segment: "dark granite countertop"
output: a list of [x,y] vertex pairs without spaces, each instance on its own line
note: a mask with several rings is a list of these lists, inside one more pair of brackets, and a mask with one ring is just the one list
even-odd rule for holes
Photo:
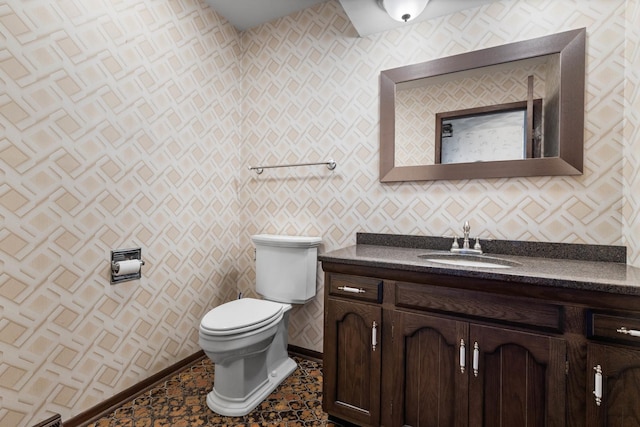
[[[381,240],[368,238],[377,235],[358,236],[358,244],[319,255],[319,261],[374,267],[474,278],[480,278],[524,283],[543,286],[604,292],[640,296],[640,268],[629,266],[623,262],[612,262],[611,259],[620,259],[619,253],[612,258],[608,256],[594,262],[592,254],[595,246],[583,245],[572,245],[577,252],[567,255],[565,259],[555,253],[553,258],[541,257],[542,250],[537,251],[535,256],[525,256],[509,254],[508,246],[499,253],[485,253],[484,256],[494,257],[509,261],[514,261],[520,265],[505,269],[448,265],[431,262],[417,257],[426,253],[449,253],[430,244],[426,247],[414,247],[423,245],[407,245],[393,246],[394,239]],[[579,255],[582,248],[587,254],[584,259]]]

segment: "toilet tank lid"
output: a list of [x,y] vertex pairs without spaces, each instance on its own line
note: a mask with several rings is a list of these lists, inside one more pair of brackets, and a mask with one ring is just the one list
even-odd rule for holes
[[254,243],[268,246],[287,247],[318,247],[323,239],[321,237],[303,236],[275,235],[265,234],[264,234],[250,236]]
[[275,302],[250,298],[244,298],[228,302],[216,307],[209,311],[203,318],[200,325],[205,329],[211,331],[232,331],[263,323],[268,323],[267,321],[279,315],[286,305]]

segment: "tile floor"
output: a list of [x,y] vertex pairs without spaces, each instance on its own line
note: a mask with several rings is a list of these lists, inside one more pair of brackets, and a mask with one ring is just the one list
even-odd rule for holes
[[297,370],[288,378],[263,402],[254,411],[243,417],[225,417],[212,412],[206,405],[206,395],[211,389],[214,378],[214,366],[207,357],[201,359],[162,383],[132,400],[109,414],[89,425],[93,427],[112,427],[116,426],[149,427],[236,426],[256,427],[261,426],[280,426],[284,427],[303,426],[339,426],[328,420],[327,414],[322,411],[322,367],[320,363],[294,356],[294,360],[299,364]]

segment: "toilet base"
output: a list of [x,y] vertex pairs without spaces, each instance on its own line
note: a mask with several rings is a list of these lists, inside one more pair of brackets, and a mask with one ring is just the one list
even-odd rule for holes
[[243,399],[228,398],[217,393],[215,389],[215,384],[212,391],[208,393],[206,401],[208,407],[213,411],[224,416],[244,416],[254,409],[270,394],[290,375],[296,370],[297,364],[292,359],[287,357],[276,367],[269,372],[267,379]]

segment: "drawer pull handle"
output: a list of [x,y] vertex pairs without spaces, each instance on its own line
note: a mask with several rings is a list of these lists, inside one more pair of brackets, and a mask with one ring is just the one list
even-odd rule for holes
[[355,293],[359,294],[362,293],[366,293],[366,290],[362,289],[363,288],[358,288],[346,286],[340,286],[339,285],[338,290],[351,293]]
[[479,347],[477,342],[474,343],[473,358],[473,368],[474,376],[478,378],[479,368]]
[[602,399],[602,372],[601,365],[597,365],[597,366],[593,368],[595,372],[594,383],[594,389],[593,393],[595,397],[596,406],[600,406]]
[[461,339],[460,342],[459,358],[460,358],[459,364],[461,373],[465,373],[466,361],[466,355],[465,344],[463,339]]
[[640,330],[628,329],[626,327],[622,327],[618,329],[617,328],[617,332],[625,335],[629,335],[633,337],[640,337]]
[[374,351],[376,350],[377,342],[377,324],[374,320],[373,322],[372,329],[372,350]]

